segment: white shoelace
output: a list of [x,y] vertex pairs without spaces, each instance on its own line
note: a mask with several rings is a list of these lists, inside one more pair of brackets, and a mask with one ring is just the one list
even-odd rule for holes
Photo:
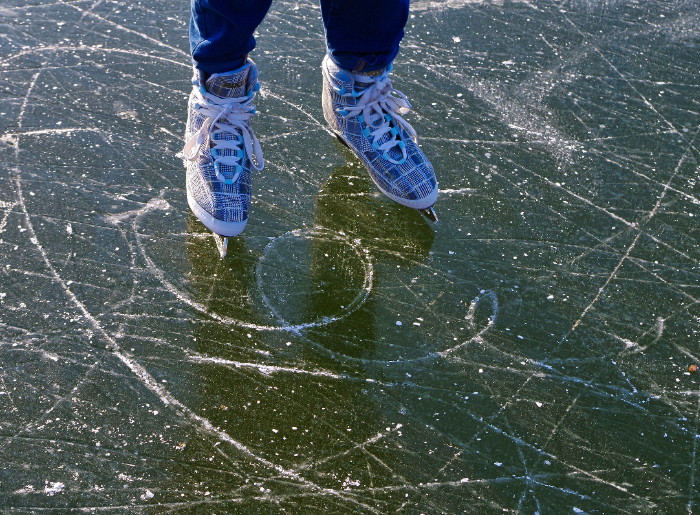
[[[365,76],[354,76],[360,82],[372,82],[372,84],[362,91],[346,93],[342,88],[335,92],[342,96],[359,98],[355,106],[348,106],[337,111],[346,118],[357,116],[360,122],[366,123],[365,136],[373,136],[372,145],[375,150],[382,152],[385,159],[395,164],[403,164],[407,158],[407,153],[404,142],[400,139],[397,129],[390,124],[391,120],[405,129],[415,141],[417,137],[416,131],[412,127],[402,116],[410,111],[411,106],[404,94],[392,87],[391,80],[388,76],[391,70],[388,69],[375,79]],[[396,160],[389,156],[388,151],[398,145],[402,152],[402,160]],[[387,133],[391,133],[391,137],[381,145],[376,144]],[[399,97],[391,95],[395,92]]]
[[[238,178],[242,170],[241,162],[242,156],[220,156],[218,150],[229,149],[235,152],[241,150],[239,146],[242,142],[253,169],[260,171],[265,166],[261,148],[258,140],[247,122],[255,113],[255,107],[252,103],[255,94],[251,91],[247,96],[223,99],[202,91],[197,91],[198,98],[195,100],[200,112],[207,117],[201,127],[187,142],[182,152],[177,156],[190,161],[194,161],[199,157],[202,146],[205,142],[209,143],[217,179],[226,184],[233,184]],[[221,165],[233,166],[236,171],[232,178],[226,177],[220,170]],[[213,134],[233,133],[236,138],[231,140],[221,139],[213,139]],[[237,134],[234,128],[239,129],[242,137]]]

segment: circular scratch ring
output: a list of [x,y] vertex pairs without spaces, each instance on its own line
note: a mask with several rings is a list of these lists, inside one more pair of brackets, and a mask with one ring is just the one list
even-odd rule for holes
[[[359,239],[351,240],[344,234],[327,229],[323,227],[316,227],[296,229],[283,234],[271,240],[264,249],[255,269],[258,290],[263,302],[277,320],[282,327],[294,328],[293,332],[304,329],[326,325],[342,319],[348,317],[363,305],[371,292],[373,283],[373,265],[369,254],[369,250],[360,246],[361,242]],[[310,322],[294,325],[289,323],[279,314],[263,291],[263,282],[261,270],[268,253],[277,243],[286,239],[295,238],[311,239],[319,236],[348,245],[355,253],[364,267],[364,283],[354,298],[342,312],[334,316],[322,317]]]
[[[217,314],[182,291],[167,279],[165,274],[149,256],[144,245],[143,237],[138,230],[138,222],[142,215],[156,209],[166,209],[171,207],[162,197],[150,201],[142,208],[136,211],[131,223],[138,247],[150,271],[154,274],[167,290],[181,301],[203,314],[219,322],[232,326],[260,331],[285,331],[299,334],[303,330],[326,325],[346,318],[362,306],[371,292],[373,281],[373,266],[368,250],[361,247],[359,239],[352,241],[344,235],[319,227],[292,230],[275,238],[266,246],[262,256],[263,258],[277,239],[293,237],[310,237],[305,234],[323,234],[350,245],[363,263],[365,270],[365,281],[359,292],[343,313],[330,317],[324,317],[312,322],[300,324],[290,324],[277,314],[264,294],[260,291],[265,306],[269,308],[277,318],[279,325],[268,325],[251,323]],[[258,286],[260,289],[259,270],[259,264],[255,269],[258,276]],[[112,218],[117,223],[124,216]]]

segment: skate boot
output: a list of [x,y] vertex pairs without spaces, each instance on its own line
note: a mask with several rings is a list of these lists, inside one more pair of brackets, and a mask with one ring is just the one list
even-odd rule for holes
[[411,108],[406,96],[393,88],[389,76],[392,69],[391,65],[382,70],[365,74],[357,74],[341,69],[326,55],[322,65],[323,75],[323,87],[322,96],[324,117],[341,142],[350,148],[366,167],[371,178],[383,193],[396,202],[418,210],[433,222],[437,222],[437,217],[432,207],[438,196],[438,186],[432,165],[417,144],[416,131],[402,118]]
[[260,145],[248,123],[255,113],[254,98],[260,87],[256,65],[249,59],[244,66],[235,71],[212,75],[204,82],[199,71],[195,70],[193,81],[194,87],[189,99],[185,138],[186,144],[179,157],[183,158],[186,168],[186,186],[188,203],[195,216],[213,233],[222,258],[226,255],[227,238],[239,235],[247,224],[251,199],[251,170],[263,170],[264,162]]

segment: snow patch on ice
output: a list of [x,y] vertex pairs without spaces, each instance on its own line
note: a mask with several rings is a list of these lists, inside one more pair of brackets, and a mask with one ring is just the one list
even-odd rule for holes
[[44,489],[44,493],[49,496],[52,496],[57,493],[61,492],[65,488],[65,484],[61,482],[50,482],[46,485]]

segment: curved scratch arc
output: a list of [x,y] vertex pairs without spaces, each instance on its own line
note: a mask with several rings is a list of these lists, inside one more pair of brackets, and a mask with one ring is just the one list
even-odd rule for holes
[[[53,280],[59,284],[72,303],[76,306],[95,331],[106,342],[113,355],[117,357],[136,377],[147,389],[157,396],[164,405],[173,409],[177,415],[189,420],[196,429],[231,445],[254,460],[284,476],[298,481],[308,488],[336,496],[344,500],[349,500],[340,493],[332,489],[320,487],[293,470],[289,470],[266,459],[257,455],[242,443],[231,437],[228,433],[213,426],[209,420],[197,414],[177,399],[166,389],[156,381],[144,367],[126,353],[122,351],[118,343],[111,337],[60,276],[49,259],[46,251],[39,242],[23,197],[20,177],[18,173],[14,177],[17,196],[17,203],[25,217],[31,242],[38,250]],[[22,119],[32,91],[41,72],[40,70],[34,76],[25,96],[18,118],[18,127],[22,126]],[[161,198],[149,203],[140,210],[151,210],[167,202]],[[19,142],[15,148],[15,158],[19,161]]]

